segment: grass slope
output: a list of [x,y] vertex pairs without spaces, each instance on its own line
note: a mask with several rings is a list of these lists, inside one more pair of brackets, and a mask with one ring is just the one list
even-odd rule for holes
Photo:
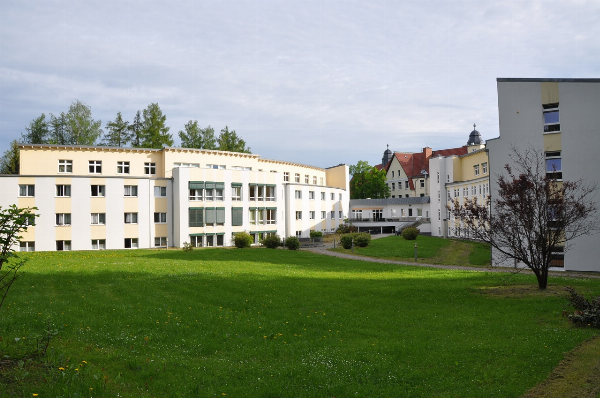
[[[487,293],[492,286],[534,283],[529,276],[428,269],[338,259],[305,252],[259,249],[204,249],[186,253],[179,251],[125,251],[32,253],[24,276],[14,287],[0,315],[0,352],[14,358],[33,346],[32,334],[41,333],[49,323],[60,330],[44,358],[1,367],[0,392],[25,396],[139,396],[376,397],[399,396],[422,397],[516,397],[546,378],[566,353],[598,331],[574,328],[560,315],[566,301],[561,295],[540,293],[511,298]],[[584,291],[599,293],[600,283],[593,279],[567,282]],[[565,279],[552,278],[553,284],[567,284]]]

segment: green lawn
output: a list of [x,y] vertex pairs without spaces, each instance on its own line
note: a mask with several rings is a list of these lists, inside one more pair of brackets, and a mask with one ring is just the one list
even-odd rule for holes
[[[598,331],[574,328],[560,315],[567,302],[560,294],[537,292],[509,297],[487,293],[502,285],[536,285],[533,276],[432,269],[346,260],[304,252],[262,249],[204,249],[186,253],[180,250],[158,251],[141,250],[89,252],[31,253],[25,276],[16,283],[0,313],[0,352],[13,357],[33,344],[32,334],[43,332],[48,322],[60,330],[44,358],[1,368],[0,395],[53,397],[57,396],[132,397],[144,396],[311,397],[517,397],[546,377],[566,353]],[[551,278],[550,285],[571,285],[582,291],[600,294],[600,281],[580,279]]]
[[[354,247],[354,254],[391,260],[415,262],[415,242],[417,246],[418,261],[433,264],[472,266],[486,266],[490,264],[490,252],[489,245],[471,241],[448,239],[421,235],[415,240],[406,240],[399,236],[392,235],[384,238],[373,239],[368,247]],[[346,253],[351,253],[351,249],[345,249],[337,244],[335,251]]]

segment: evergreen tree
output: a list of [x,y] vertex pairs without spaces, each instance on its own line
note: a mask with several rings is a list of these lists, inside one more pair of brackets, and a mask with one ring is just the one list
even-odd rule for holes
[[141,114],[138,109],[132,123],[129,125],[131,141],[131,145],[134,147],[141,147],[142,141],[142,123]]
[[184,131],[179,131],[179,136],[183,147],[188,148],[217,149],[216,141],[213,128],[209,126],[203,129],[198,127],[198,122],[190,120],[184,127]]
[[235,130],[229,131],[227,126],[221,130],[220,134],[217,139],[218,145],[217,149],[224,151],[236,152],[247,153],[251,153],[249,146],[247,149],[245,141],[242,138],[237,136]]
[[116,117],[114,121],[110,121],[106,123],[106,132],[103,138],[102,143],[103,145],[119,147],[123,146],[131,141],[132,135],[129,123],[122,118],[121,112],[118,112]]
[[10,147],[4,154],[0,160],[0,174],[19,174],[20,166],[20,156],[18,144],[17,140],[13,140],[10,145]]
[[58,117],[53,114],[50,114],[50,129],[49,138],[47,142],[51,144],[66,145],[68,144],[66,134],[66,115],[62,112]]
[[143,139],[141,146],[145,148],[154,148],[159,149],[164,147],[162,146],[169,146],[173,145],[172,135],[168,133],[170,128],[166,125],[166,117],[162,112],[158,104],[156,103],[151,103],[143,112],[142,128],[141,135]]
[[43,114],[37,118],[33,119],[25,129],[26,133],[22,134],[22,142],[26,143],[35,144],[44,144],[48,141],[50,133],[49,126],[45,114]]

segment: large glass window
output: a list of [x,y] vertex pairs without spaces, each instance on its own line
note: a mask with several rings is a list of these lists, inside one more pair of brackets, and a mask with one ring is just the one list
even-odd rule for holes
[[105,195],[105,185],[91,185],[91,196],[94,197],[104,197]]
[[73,165],[72,160],[59,160],[59,167],[58,172],[61,173],[72,173],[72,167]]
[[92,239],[91,242],[92,250],[105,250],[106,248],[106,243],[105,239]]
[[105,219],[106,221],[105,213],[91,213],[91,224],[94,225],[105,225]]
[[138,192],[137,188],[139,188],[135,185],[125,185],[124,188],[124,196],[134,197],[138,196]]
[[268,209],[267,208],[266,213],[267,224],[276,224],[276,209]]
[[203,235],[190,235],[190,242],[193,247],[203,247]]
[[239,207],[235,207],[233,208],[232,209],[232,226],[242,226],[243,224],[243,208]]
[[56,213],[56,225],[59,226],[67,226],[71,225],[71,214],[69,213]]
[[266,189],[266,200],[269,201],[275,201],[275,187],[273,186],[268,186],[264,189]]
[[166,223],[167,221],[167,213],[161,212],[155,212],[154,215],[154,222],[157,223]]
[[152,175],[156,174],[156,163],[152,162],[148,162],[144,163],[144,174],[148,175]]
[[557,102],[552,104],[547,104],[543,105],[543,112],[544,132],[551,132],[560,131],[560,127],[559,112],[558,108],[559,104]]
[[166,197],[167,195],[166,196],[167,187],[157,186],[155,186],[154,189],[154,196],[157,197]]
[[34,197],[35,195],[35,185],[19,185],[19,196],[26,197]]
[[127,248],[138,248],[138,239],[136,238],[125,238],[124,241],[124,247]]
[[242,186],[240,185],[232,185],[232,201],[241,201],[242,199]]
[[71,185],[56,185],[56,196],[59,197],[70,197],[71,195]]
[[560,180],[562,179],[562,166],[561,151],[552,151],[550,152],[546,152],[546,175],[550,178]]
[[21,241],[20,244],[20,251],[22,252],[31,251],[35,251],[35,242],[31,241]]
[[124,213],[124,223],[129,224],[136,224],[138,221],[138,213]]
[[100,161],[89,161],[89,173],[92,174],[101,174],[102,172],[102,162]]
[[129,174],[130,172],[130,162],[126,161],[118,161],[117,164],[117,174]]
[[71,241],[69,240],[63,240],[59,241],[56,241],[56,250],[59,251],[70,251],[71,249]]
[[203,210],[205,210],[202,208],[189,208],[189,227],[200,227],[204,226]]
[[284,172],[284,182],[289,182],[289,172]]

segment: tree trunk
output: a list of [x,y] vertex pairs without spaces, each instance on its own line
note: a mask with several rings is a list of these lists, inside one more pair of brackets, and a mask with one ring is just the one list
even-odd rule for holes
[[537,280],[538,282],[538,286],[540,290],[544,290],[547,288],[548,278],[548,269],[544,269],[536,273]]

